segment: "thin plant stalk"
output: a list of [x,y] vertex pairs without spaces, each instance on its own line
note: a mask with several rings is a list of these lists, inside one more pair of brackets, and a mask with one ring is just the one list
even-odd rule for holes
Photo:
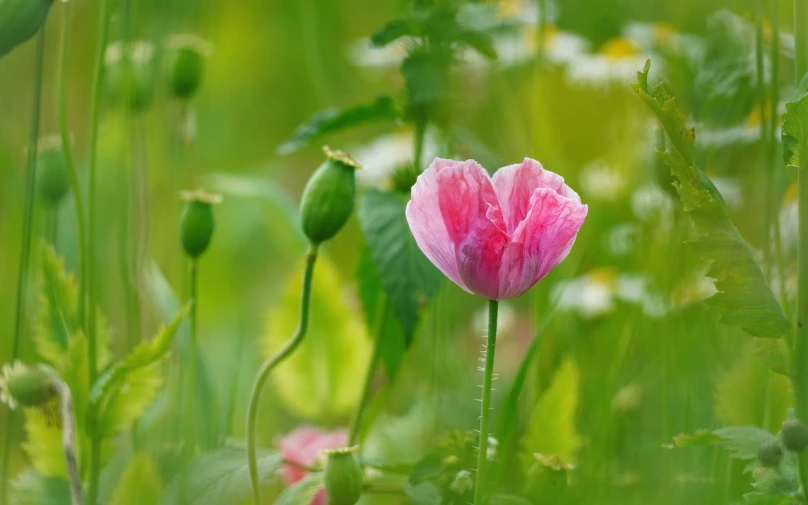
[[59,105],[58,110],[60,135],[68,177],[74,204],[77,232],[79,297],[79,310],[80,326],[86,329],[86,312],[85,308],[86,300],[86,235],[83,199],[74,156],[67,109],[67,94],[68,66],[72,28],[72,10],[74,1],[62,2],[62,27],[60,47],[61,51],[59,62]]
[[[192,257],[189,269],[189,296],[191,301],[190,316],[190,336],[189,359],[187,366],[182,369],[184,377],[182,388],[185,392],[181,396],[180,401],[185,401],[185,417],[189,419],[195,419],[196,368],[198,348],[197,341],[197,311],[198,301],[197,297],[198,279],[198,259]],[[185,495],[187,491],[188,465],[193,456],[197,441],[195,423],[188,423],[183,431],[184,445],[185,452],[180,471],[180,504],[186,500]]]
[[291,355],[302,342],[307,332],[310,314],[310,305],[313,274],[318,252],[318,244],[311,244],[306,260],[301,294],[299,324],[295,334],[274,354],[265,361],[258,370],[251,393],[248,409],[246,427],[248,461],[252,491],[255,505],[260,505],[260,484],[257,465],[256,444],[256,426],[259,400],[263,388],[271,373],[277,366]]
[[[26,189],[23,220],[23,233],[16,292],[16,304],[14,330],[10,360],[12,362],[19,356],[22,337],[25,326],[25,313],[28,288],[28,273],[30,261],[34,207],[37,156],[43,75],[45,40],[45,31],[44,27],[39,30],[36,46],[31,129],[29,135],[26,183]],[[6,503],[8,474],[14,423],[10,413],[6,423],[2,460],[2,471],[0,487],[0,502]]]
[[771,139],[768,130],[770,124],[766,117],[767,109],[767,98],[766,79],[764,65],[764,41],[762,0],[757,0],[756,4],[755,29],[756,33],[755,42],[756,76],[757,80],[758,103],[760,118],[760,136],[763,147],[762,163],[763,167],[764,189],[763,193],[764,205],[763,229],[764,233],[764,252],[763,265],[765,273],[767,279],[771,279],[772,267],[771,253],[773,249],[768,246],[771,234],[772,208],[770,201],[773,190],[773,175],[771,163],[769,144]]
[[70,389],[62,380],[56,379],[55,385],[59,395],[62,425],[62,443],[65,456],[65,460],[68,473],[72,505],[83,505],[81,481],[77,459],[76,426],[72,396]]
[[476,473],[476,483],[474,497],[474,505],[482,505],[484,501],[487,476],[487,458],[491,404],[491,396],[493,377],[493,371],[495,359],[498,306],[498,300],[489,300],[489,312],[487,342],[484,353],[485,357],[484,376],[482,388],[482,394],[477,466]]
[[[98,376],[98,352],[97,352],[95,283],[96,231],[96,197],[95,192],[101,100],[105,72],[104,57],[107,44],[109,27],[108,12],[108,0],[101,0],[99,8],[98,44],[96,49],[93,76],[90,122],[89,169],[89,188],[88,195],[89,227],[87,254],[87,322],[89,383],[94,384]],[[101,450],[102,440],[96,425],[97,407],[93,405],[88,413],[88,425],[90,432],[90,451],[88,501],[91,505],[97,503],[101,468]]]
[[350,428],[348,445],[353,447],[356,443],[362,426],[362,420],[370,400],[372,383],[376,373],[381,356],[383,334],[389,311],[389,306],[386,295],[380,294],[376,318],[374,325],[374,346],[372,356],[367,369],[359,404]]
[[[799,230],[797,306],[796,315],[796,329],[793,360],[795,369],[795,377],[792,384],[795,400],[797,418],[804,422],[808,422],[808,172],[808,157],[803,156],[800,162],[801,166],[798,172],[798,208]],[[795,77],[797,84],[808,69],[808,11],[808,0],[794,0],[795,56]],[[808,451],[801,451],[798,456],[799,477],[803,490],[808,490]],[[803,139],[804,148],[807,142]],[[804,495],[802,502],[806,503]]]

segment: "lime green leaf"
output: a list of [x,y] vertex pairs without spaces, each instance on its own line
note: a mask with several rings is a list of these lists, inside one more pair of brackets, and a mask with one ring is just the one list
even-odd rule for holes
[[70,489],[67,480],[61,478],[45,477],[38,474],[32,469],[27,469],[17,476],[13,482],[10,499],[10,505],[71,505]]
[[759,266],[755,261],[749,248],[728,216],[723,199],[711,181],[695,164],[694,150],[695,130],[687,127],[684,117],[678,110],[675,99],[661,83],[650,89],[648,83],[649,59],[643,71],[638,73],[638,82],[632,86],[637,95],[651,108],[663,126],[673,148],[662,155],[674,175],[678,180],[677,190],[686,210],[689,214],[701,236],[691,244],[702,257],[712,263],[707,275],[715,279],[718,292],[705,301],[721,314],[723,323],[741,328],[754,336],[764,338],[779,338],[790,329],[790,324],[773,294]]
[[314,141],[328,134],[334,133],[345,129],[375,122],[396,120],[401,114],[391,96],[381,95],[372,102],[358,105],[344,109],[330,109],[317,113],[307,120],[296,129],[292,137],[284,142],[278,149],[278,154],[289,154],[309,145]]
[[723,440],[711,430],[701,429],[692,434],[681,434],[674,436],[673,443],[665,446],[667,448],[681,448],[697,446],[708,446],[720,443]]
[[[365,313],[367,326],[373,338],[379,338],[381,347],[379,351],[382,361],[391,377],[395,374],[405,355],[407,341],[398,318],[391,316],[389,301],[383,291],[382,282],[374,264],[369,247],[362,247],[357,273],[358,293]],[[379,323],[383,325],[380,330],[378,328]],[[384,317],[384,321],[380,321],[379,317]],[[372,333],[378,330],[378,336]],[[380,314],[380,308],[384,315]]]
[[397,193],[369,191],[360,198],[358,215],[376,270],[380,274],[383,287],[393,311],[402,327],[408,344],[412,341],[419,318],[420,308],[434,296],[438,289],[443,277],[418,248],[405,217],[406,197]]
[[782,134],[783,156],[786,166],[796,168],[801,168],[802,158],[806,147],[805,143],[808,136],[808,74],[802,79],[795,93],[795,98],[790,102],[786,103],[786,110],[782,118]]
[[762,443],[776,439],[776,436],[763,429],[751,426],[731,426],[713,430],[699,430],[694,434],[690,435],[686,434],[677,435],[672,445],[666,447],[671,448],[678,448],[698,446],[720,445],[730,452],[731,457],[743,460],[756,460],[758,449]]
[[25,409],[25,427],[27,439],[23,444],[23,448],[31,461],[32,465],[41,476],[48,477],[67,477],[67,472],[64,451],[61,439],[62,435],[60,415],[57,403],[52,401],[44,409],[36,408]]
[[136,505],[157,503],[162,493],[162,484],[155,463],[144,453],[138,453],[132,460],[121,477],[110,500],[108,505]]
[[98,429],[104,437],[110,437],[122,431],[130,428],[134,422],[143,414],[146,409],[154,400],[163,383],[162,373],[156,365],[152,365],[131,371],[127,376],[118,393],[108,399],[101,407]]
[[[251,488],[246,450],[227,448],[207,454],[192,462],[186,480],[184,501],[180,504],[179,497],[180,475],[170,484],[159,503],[161,505],[219,505],[240,503],[249,496]],[[281,456],[272,452],[259,451],[257,459],[259,480],[265,482],[275,475],[282,462]]]
[[372,44],[377,47],[383,47],[404,36],[418,36],[420,33],[420,27],[417,21],[410,19],[395,19],[388,22],[383,26],[371,35],[370,39]]
[[787,359],[785,355],[780,341],[774,341],[770,339],[755,339],[755,355],[760,359],[768,366],[770,370],[782,376],[789,377]]
[[440,505],[442,502],[442,495],[440,490],[435,484],[428,482],[424,482],[417,485],[412,485],[408,483],[404,486],[404,493],[410,498],[412,505]]
[[566,357],[555,373],[551,383],[539,398],[532,412],[527,429],[522,441],[522,446],[525,452],[531,455],[537,453],[558,455],[563,461],[574,461],[576,452],[582,443],[576,429],[575,420],[578,404],[580,376],[576,362],[570,357]]
[[[358,401],[361,388],[357,387],[369,359],[370,343],[360,316],[341,294],[343,287],[334,266],[324,257],[320,256],[315,267],[311,301],[311,314],[308,332],[303,342],[291,357],[282,363],[271,375],[278,396],[294,414],[307,418],[332,417],[349,415]],[[302,273],[302,265],[291,277],[277,306],[270,311],[266,326],[265,346],[268,354],[280,348],[295,332],[299,321],[299,307]]]
[[275,500],[274,505],[310,505],[313,499],[320,490],[324,488],[324,475],[321,471],[317,473],[311,473],[282,492],[280,496]]

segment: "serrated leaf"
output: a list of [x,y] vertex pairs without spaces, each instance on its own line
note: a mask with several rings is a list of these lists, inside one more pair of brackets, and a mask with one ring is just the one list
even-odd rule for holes
[[155,399],[163,383],[162,374],[156,364],[134,370],[127,374],[126,379],[116,394],[108,399],[102,406],[97,428],[104,437],[111,437],[124,430],[129,429]]
[[[216,505],[240,503],[250,495],[251,489],[250,477],[246,451],[241,449],[225,448],[209,453],[192,462],[186,476],[184,500],[181,504],[179,500],[180,481],[182,477],[178,475],[168,487],[159,502],[160,505]],[[266,482],[274,476],[282,464],[282,457],[275,452],[259,451],[257,455],[257,467],[260,482]]]
[[136,505],[157,503],[163,491],[163,486],[155,464],[145,453],[137,453],[127,467],[120,479],[107,505]]
[[[367,327],[371,333],[372,337],[380,339],[380,359],[385,366],[390,376],[394,376],[405,355],[407,346],[407,340],[398,318],[393,316],[390,308],[389,301],[384,293],[381,279],[374,264],[369,247],[363,247],[360,256],[357,272],[358,293],[365,313]],[[373,334],[381,323],[382,326],[377,336]],[[383,316],[379,313],[380,308],[384,313],[384,322],[378,319]]]
[[395,120],[399,117],[400,113],[392,97],[388,95],[382,95],[369,103],[356,105],[348,108],[340,109],[333,108],[315,114],[298,127],[291,138],[282,143],[277,150],[278,154],[289,154],[309,145],[314,141],[328,134],[334,133],[348,128],[370,123]]
[[729,451],[731,456],[738,459],[747,460],[755,460],[757,457],[758,449],[762,443],[772,440],[776,440],[776,436],[765,430],[760,428],[749,426],[745,426],[735,427],[731,426],[717,429],[713,433],[721,438],[721,444],[725,449]]
[[420,35],[420,24],[415,20],[407,18],[402,18],[389,21],[383,26],[371,35],[370,39],[372,44],[376,47],[383,47],[402,37],[409,36],[416,36]]
[[786,166],[794,168],[802,168],[802,160],[806,147],[806,139],[808,139],[808,74],[801,79],[795,94],[794,99],[785,105],[786,111],[782,117],[782,153]]
[[661,155],[678,181],[677,190],[686,210],[689,214],[701,237],[691,244],[711,266],[707,275],[715,279],[718,292],[705,301],[721,314],[723,323],[741,328],[754,336],[764,338],[779,338],[791,327],[748,246],[730,220],[722,197],[710,179],[696,166],[694,152],[695,133],[692,128],[688,128],[684,117],[678,110],[675,99],[661,83],[650,89],[648,84],[649,60],[642,72],[638,72],[638,82],[631,85],[635,92],[653,111],[663,126],[673,148]]
[[286,489],[281,493],[275,501],[273,505],[310,505],[317,494],[324,489],[324,475],[321,471],[316,473],[310,473],[303,478]]
[[522,442],[523,451],[530,455],[537,453],[558,455],[562,460],[569,462],[575,461],[575,455],[581,444],[581,440],[577,432],[575,420],[578,406],[580,375],[577,365],[573,358],[568,356],[563,361],[555,373],[549,387],[542,393],[532,411]]
[[[311,301],[311,313],[308,331],[302,343],[293,354],[272,372],[271,377],[276,393],[290,411],[297,415],[310,419],[345,416],[350,414],[358,401],[362,390],[357,386],[370,356],[370,342],[360,315],[341,295],[343,287],[333,263],[321,255],[315,264]],[[302,264],[290,277],[278,303],[270,312],[267,320],[264,341],[267,356],[282,346],[296,331],[299,319],[301,282],[303,269]]]
[[421,307],[435,295],[442,281],[442,276],[418,248],[405,217],[406,198],[398,193],[369,191],[360,197],[358,212],[360,224],[387,297],[395,315],[402,326],[408,345],[412,340],[419,318]]
[[67,472],[64,451],[62,443],[62,434],[60,416],[56,402],[43,409],[33,408],[25,409],[25,428],[27,439],[22,445],[32,464],[38,474],[45,477],[67,478]]
[[17,476],[11,484],[10,505],[71,505],[70,489],[67,480],[61,478],[45,477],[36,473],[33,469],[27,469]]

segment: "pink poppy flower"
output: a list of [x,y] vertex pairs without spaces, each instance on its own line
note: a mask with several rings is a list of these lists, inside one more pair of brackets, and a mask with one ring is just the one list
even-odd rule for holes
[[[330,432],[325,432],[311,426],[303,426],[296,429],[281,439],[279,443],[280,452],[284,460],[292,462],[300,466],[284,465],[283,471],[286,484],[290,485],[304,478],[307,472],[302,468],[314,464],[318,456],[322,451],[346,446],[348,442],[348,433],[344,430],[338,430]],[[325,505],[327,501],[325,490],[321,489],[313,499],[310,505]]]
[[500,168],[492,178],[475,160],[459,161],[437,158],[418,178],[406,209],[408,223],[418,245],[431,262],[456,284],[468,292],[494,300],[518,297],[529,289],[567,256],[587,215],[588,207],[582,204],[579,196],[565,184],[562,177],[543,168],[539,162],[527,157],[522,163]]

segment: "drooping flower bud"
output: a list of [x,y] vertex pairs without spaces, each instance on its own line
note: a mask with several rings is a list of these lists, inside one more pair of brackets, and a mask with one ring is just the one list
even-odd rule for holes
[[789,419],[784,422],[782,426],[782,438],[783,444],[787,450],[795,452],[801,452],[808,447],[808,429],[799,419]]
[[313,244],[318,244],[332,238],[347,222],[353,210],[355,197],[355,170],[362,167],[349,154],[343,151],[333,151],[327,147],[323,147],[327,160],[318,168],[309,181],[304,191],[300,207],[302,228],[305,234]]
[[0,58],[30,38],[44,25],[53,0],[3,0],[0,4]]
[[32,407],[43,406],[58,395],[53,376],[40,367],[24,365],[18,361],[12,365],[6,364],[3,368],[0,380],[0,400],[13,409],[18,405],[24,407]]
[[349,448],[343,448],[329,451],[325,472],[325,487],[329,505],[355,505],[361,497],[363,485],[363,476],[362,471],[353,454],[354,450]]
[[194,259],[198,258],[208,247],[212,238],[215,224],[213,209],[213,205],[221,202],[221,196],[208,194],[201,190],[182,192],[181,197],[186,203],[180,217],[180,235],[183,248],[187,255]]
[[50,205],[56,206],[68,193],[70,189],[70,185],[65,156],[60,136],[49,136],[39,140],[38,151],[36,180],[39,197]]
[[547,500],[547,503],[554,503],[560,499],[566,491],[567,485],[567,472],[575,467],[571,465],[567,464],[557,455],[545,455],[536,453],[534,456],[536,461],[529,470],[527,482],[526,495],[533,500]]
[[763,443],[759,446],[758,453],[758,459],[762,466],[769,468],[775,468],[779,466],[784,456],[783,449],[779,441],[775,439],[776,440],[770,440]]
[[141,112],[147,110],[153,102],[155,84],[154,48],[151,43],[145,41],[119,42],[111,43],[107,48],[105,54],[106,75],[105,79],[108,97],[113,106],[125,107],[134,112]]
[[173,97],[183,100],[189,99],[194,95],[201,85],[204,73],[205,59],[212,51],[212,45],[200,37],[192,34],[178,34],[169,38],[167,42],[166,68],[169,90]]

